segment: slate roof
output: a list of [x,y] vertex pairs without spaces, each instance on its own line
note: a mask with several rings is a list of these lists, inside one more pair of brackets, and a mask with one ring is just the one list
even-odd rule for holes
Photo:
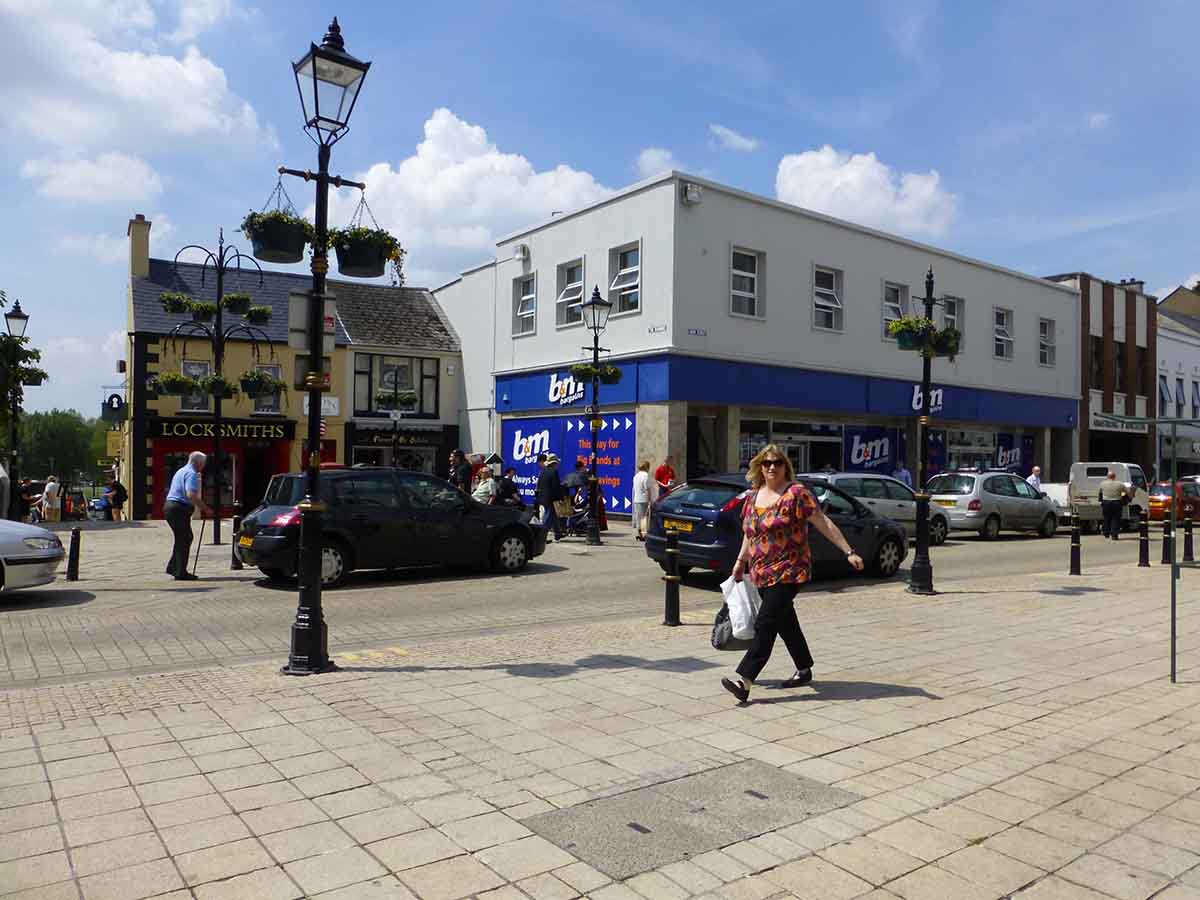
[[[410,349],[456,352],[461,348],[456,334],[429,291],[421,288],[394,288],[390,286],[328,279],[326,288],[336,296],[339,309],[335,344],[373,344]],[[178,324],[191,320],[190,314],[170,314],[161,309],[160,294],[166,291],[184,292],[199,300],[216,301],[216,275],[199,264],[150,259],[148,278],[132,277],[133,331],[165,336]],[[309,274],[263,270],[261,286],[257,269],[246,265],[240,273],[230,272],[225,277],[225,293],[243,291],[251,294],[255,305],[271,306],[273,313],[269,323],[260,327],[273,342],[288,343],[289,292],[306,290],[312,285]],[[225,315],[226,327],[242,319]]]
[[1200,333],[1200,317],[1197,317],[1167,309],[1160,306],[1158,308],[1158,317],[1168,319],[1196,333]]

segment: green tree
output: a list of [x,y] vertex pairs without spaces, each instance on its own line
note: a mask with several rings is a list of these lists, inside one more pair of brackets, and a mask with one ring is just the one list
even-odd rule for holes
[[90,477],[95,470],[96,457],[93,452],[95,421],[83,418],[77,411],[55,409],[48,412],[23,413],[19,421],[21,459],[18,473],[21,477],[42,478],[54,473],[67,482],[75,482],[79,473],[84,472]]

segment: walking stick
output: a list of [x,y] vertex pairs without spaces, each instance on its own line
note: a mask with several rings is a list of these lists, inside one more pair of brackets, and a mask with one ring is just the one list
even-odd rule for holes
[[204,531],[206,520],[202,513],[201,520],[201,530],[199,538],[196,542],[196,552],[193,564],[192,574],[195,575],[198,564],[198,559],[203,541]]

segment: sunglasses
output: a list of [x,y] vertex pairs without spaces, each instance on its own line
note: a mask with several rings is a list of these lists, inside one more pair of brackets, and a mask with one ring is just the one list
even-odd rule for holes
[[781,459],[767,459],[762,461],[761,466],[764,468],[772,468],[778,466],[785,466],[785,461]]

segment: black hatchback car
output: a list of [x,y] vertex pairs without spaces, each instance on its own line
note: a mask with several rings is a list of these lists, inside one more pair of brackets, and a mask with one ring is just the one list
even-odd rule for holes
[[[545,551],[545,529],[530,521],[531,513],[510,507],[480,504],[444,481],[426,474],[388,468],[364,467],[321,471],[321,498],[328,508],[322,515],[322,584],[327,587],[338,586],[352,570],[385,569],[439,565],[488,566],[499,572],[515,573]],[[304,495],[304,474],[285,474],[272,477],[262,504],[243,518],[236,549],[244,563],[257,567],[271,579],[284,578],[296,575],[300,526],[299,503]]]
[[[666,527],[677,530],[681,575],[693,568],[702,568],[726,574],[732,571],[742,541],[741,518],[743,503],[750,494],[744,473],[706,475],[681,485],[653,505],[645,544],[647,555],[665,568]],[[811,491],[828,517],[837,524],[852,547],[875,575],[886,578],[894,575],[907,554],[907,542],[903,526],[874,512],[821,478],[803,477],[797,480]],[[843,554],[813,528],[810,538],[814,568],[818,573],[843,574],[852,571]]]

